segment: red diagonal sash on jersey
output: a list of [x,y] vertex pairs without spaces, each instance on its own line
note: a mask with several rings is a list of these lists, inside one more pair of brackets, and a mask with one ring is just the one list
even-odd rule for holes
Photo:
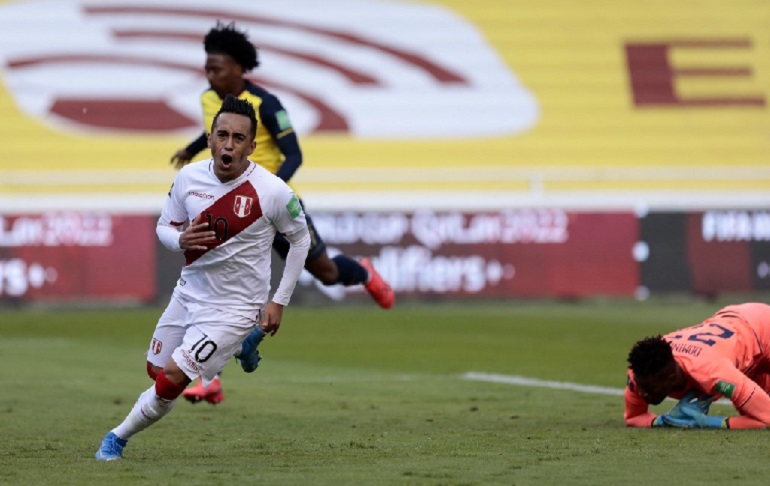
[[216,240],[208,245],[208,250],[185,250],[186,265],[190,265],[204,254],[217,247],[238,234],[256,221],[262,216],[262,212],[257,193],[252,184],[248,180],[220,198],[202,212],[203,219],[209,221],[209,228],[216,232]]

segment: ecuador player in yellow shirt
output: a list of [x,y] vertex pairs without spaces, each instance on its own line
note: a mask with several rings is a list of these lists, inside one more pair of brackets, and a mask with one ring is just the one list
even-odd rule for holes
[[[237,30],[233,23],[225,24],[219,23],[206,34],[203,42],[206,55],[205,72],[210,86],[201,96],[205,131],[186,147],[177,151],[170,160],[178,168],[189,162],[200,152],[207,148],[207,132],[225,97],[229,94],[248,101],[256,108],[258,123],[256,138],[256,148],[250,159],[269,170],[290,185],[290,180],[302,163],[302,154],[297,137],[285,108],[276,96],[245,78],[245,74],[259,66],[257,49],[249,40],[245,32]],[[380,307],[387,309],[393,306],[395,299],[393,290],[376,271],[368,258],[356,260],[344,255],[328,256],[325,243],[315,229],[311,216],[305,213],[308,227],[311,237],[311,247],[304,266],[314,277],[325,285],[341,284],[346,286],[363,285]],[[256,349],[263,336],[258,328],[244,343],[240,358],[243,369],[248,372],[255,370],[260,358]],[[220,403],[223,397],[219,380],[215,380],[207,390],[200,386],[189,388],[184,394],[191,401],[207,400],[211,403]],[[288,254],[289,244],[281,235],[277,235],[272,246],[284,260]]]
[[[760,303],[746,303],[723,308],[702,323],[661,336],[650,337],[637,342],[630,351],[627,384],[625,391],[625,423],[632,427],[663,427],[748,429],[770,427],[770,319],[770,306]],[[708,411],[712,401],[720,396],[729,399],[740,415],[732,417],[709,416]],[[667,397],[682,399],[669,413],[657,415],[649,411],[648,404],[659,405]]]

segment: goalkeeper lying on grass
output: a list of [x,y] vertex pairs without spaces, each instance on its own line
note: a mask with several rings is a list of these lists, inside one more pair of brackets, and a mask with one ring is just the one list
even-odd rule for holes
[[[636,342],[630,352],[627,385],[624,396],[625,404],[625,422],[628,427],[722,428],[741,429],[766,428],[770,423],[770,306],[756,302],[725,307],[700,324],[661,336],[652,337]],[[726,417],[707,416],[712,401],[720,396],[730,399],[740,416]],[[670,412],[659,416],[649,412],[649,405],[659,405],[667,397],[682,399]]]

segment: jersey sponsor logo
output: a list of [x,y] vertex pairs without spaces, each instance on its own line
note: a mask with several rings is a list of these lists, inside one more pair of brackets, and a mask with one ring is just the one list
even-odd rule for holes
[[212,200],[213,200],[215,196],[207,194],[195,191],[189,191],[188,194],[192,196],[205,199]]
[[293,195],[289,202],[286,204],[286,208],[290,215],[292,219],[296,218],[301,214],[302,210],[301,205],[296,195]]
[[719,380],[715,386],[715,390],[722,395],[728,398],[731,398],[735,391],[735,385],[731,383],[725,381]]
[[244,218],[250,214],[253,201],[253,198],[240,195],[235,196],[233,211],[239,218]]
[[160,354],[162,349],[162,342],[159,340],[153,337],[151,345],[151,349],[153,354],[156,355]]
[[[201,62],[203,36],[218,19],[234,19],[264,54],[265,63],[248,77],[278,96],[292,116],[292,124],[298,133],[340,132],[371,139],[474,138],[520,133],[532,129],[541,115],[537,100],[470,21],[444,6],[392,0],[350,0],[258,2],[235,0],[158,0],[150,3],[127,0],[33,0],[0,4],[0,31],[13,34],[0,36],[0,78],[23,113],[59,130],[170,133],[201,128],[199,94],[207,85]],[[56,22],[50,22],[51,8],[56,7]],[[287,118],[278,120],[284,128],[289,127]],[[462,46],[462,56],[458,58],[457,46]],[[354,10],[357,15],[339,15]],[[139,72],[143,82],[135,82]]]

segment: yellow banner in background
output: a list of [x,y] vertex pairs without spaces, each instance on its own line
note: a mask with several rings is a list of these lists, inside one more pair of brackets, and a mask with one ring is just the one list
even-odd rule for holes
[[[750,203],[767,202],[761,196],[770,189],[768,99],[770,95],[770,5],[763,1],[635,2],[631,1],[503,0],[408,2],[382,2],[381,23],[367,23],[366,14],[375,2],[339,0],[325,10],[357,5],[363,17],[338,14],[334,26],[356,40],[356,46],[340,45],[339,37],[313,51],[309,40],[330,39],[333,24],[325,17],[279,11],[288,5],[237,7],[235,2],[217,8],[237,10],[241,23],[262,26],[251,31],[254,43],[266,45],[256,77],[274,87],[296,80],[281,96],[300,132],[305,161],[295,179],[300,192],[318,208],[328,197],[344,208],[366,196],[372,207],[437,205],[451,206],[468,197],[483,205],[589,201],[601,206],[602,196],[622,198],[632,192],[665,194],[666,205],[688,190],[721,203],[751,195]],[[168,159],[198,133],[192,126],[146,132],[89,125],[89,111],[73,112],[71,102],[96,94],[106,99],[162,99],[183,118],[197,120],[197,95],[205,86],[205,78],[184,72],[204,63],[200,42],[182,42],[182,33],[207,31],[211,19],[195,16],[205,5],[171,0],[154,4],[158,10],[125,13],[113,8],[117,2],[0,1],[0,19],[16,22],[0,44],[0,128],[5,144],[0,160],[0,198],[27,200],[61,194],[158,194],[157,205],[175,176]],[[13,36],[52,31],[39,27],[82,22],[83,46],[65,34],[39,48],[14,42]],[[187,16],[158,30],[180,35],[173,43],[151,38],[160,34],[135,27],[152,14],[155,21]],[[319,130],[319,115],[332,112],[345,121],[345,130]],[[332,59],[335,70],[299,63],[297,52]],[[30,15],[37,8],[50,9],[62,4],[60,15]],[[270,44],[295,52],[293,59],[276,55]],[[156,93],[142,89],[167,82],[171,91]],[[320,99],[326,108],[314,111],[309,99]],[[565,193],[577,199],[547,199]],[[89,89],[78,92],[76,80]],[[110,81],[100,86],[100,73]],[[314,92],[316,83],[329,87]]]

